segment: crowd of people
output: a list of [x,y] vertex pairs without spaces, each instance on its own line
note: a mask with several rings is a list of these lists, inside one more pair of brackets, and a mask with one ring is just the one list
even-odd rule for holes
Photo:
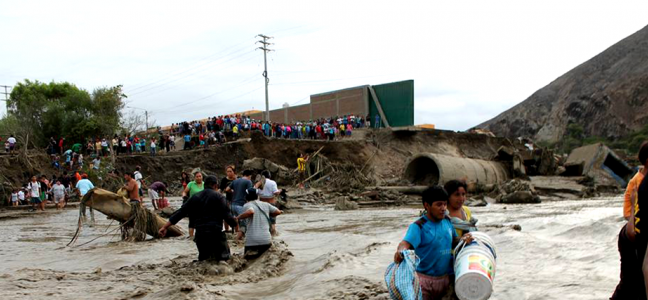
[[[238,139],[244,132],[259,131],[268,137],[290,139],[306,139],[337,140],[352,136],[354,130],[360,128],[368,128],[371,124],[369,116],[363,117],[352,115],[347,115],[290,123],[268,122],[253,119],[249,116],[237,115],[224,115],[226,116],[210,117],[205,120],[176,123],[172,124],[168,130],[162,130],[159,126],[156,134],[115,135],[111,137],[97,137],[71,143],[62,137],[57,138],[51,137],[45,152],[52,156],[52,165],[58,168],[65,168],[72,171],[75,166],[83,167],[84,157],[88,157],[93,161],[98,157],[106,157],[112,154],[118,155],[131,154],[149,154],[154,156],[160,152],[169,152],[176,149],[176,139],[181,138],[184,142],[184,150],[210,146]],[[4,143],[6,153],[13,153],[18,145],[15,137],[11,135],[4,140],[0,136],[0,143]],[[374,126],[380,126],[380,117],[376,115]]]
[[[224,115],[226,116],[210,117],[205,120],[175,123],[170,126],[170,134],[182,136],[185,142],[185,149],[192,149],[198,146],[205,146],[220,143],[240,137],[243,132],[259,131],[268,137],[291,139],[317,139],[334,140],[352,136],[353,129],[370,127],[370,118],[351,115],[340,116],[290,123],[268,122],[253,119],[249,116],[235,115]],[[380,126],[380,119],[377,115],[376,124]]]
[[147,149],[150,154],[154,155],[158,152],[157,149],[164,150],[168,152],[175,148],[175,136],[159,132],[159,138],[151,137],[148,141],[145,136],[135,135],[126,135],[122,136],[114,135],[112,139],[108,138],[91,138],[82,143],[78,142],[71,145],[66,144],[65,138],[56,139],[52,137],[47,148],[48,154],[55,155],[64,155],[68,150],[75,155],[83,154],[104,157],[109,156],[113,151],[115,155],[126,154],[132,154],[147,153]]
[[7,205],[13,206],[26,205],[31,205],[34,211],[39,210],[44,211],[47,203],[54,203],[57,210],[64,208],[67,204],[70,198],[81,197],[89,190],[95,187],[89,180],[86,173],[79,172],[69,173],[64,170],[61,175],[49,178],[45,175],[36,176],[32,176],[30,181],[18,187],[14,187],[7,201]]
[[160,236],[165,236],[168,228],[187,216],[189,220],[189,236],[193,238],[199,253],[199,260],[207,260],[220,261],[229,259],[231,254],[227,241],[226,232],[232,231],[237,233],[237,238],[245,241],[244,256],[249,259],[255,258],[261,255],[271,247],[272,237],[276,232],[276,217],[283,212],[276,207],[276,197],[281,194],[269,171],[263,171],[253,183],[251,170],[245,170],[237,177],[235,165],[230,165],[225,168],[225,176],[220,180],[214,175],[205,176],[199,171],[193,174],[193,181],[188,173],[182,172],[181,181],[183,185],[183,204],[169,219],[167,223],[159,231]]

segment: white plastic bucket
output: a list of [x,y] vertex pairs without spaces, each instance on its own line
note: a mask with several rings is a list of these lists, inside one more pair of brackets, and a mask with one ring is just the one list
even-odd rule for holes
[[490,298],[493,290],[493,282],[496,271],[496,265],[494,245],[488,246],[479,239],[476,238],[477,241],[466,246],[457,254],[454,265],[455,269],[455,292],[458,298],[462,300],[485,300]]
[[497,258],[496,249],[496,247],[494,241],[486,234],[482,232],[476,231],[472,232],[470,232],[470,233],[474,239],[475,240],[484,244],[487,246],[495,259]]

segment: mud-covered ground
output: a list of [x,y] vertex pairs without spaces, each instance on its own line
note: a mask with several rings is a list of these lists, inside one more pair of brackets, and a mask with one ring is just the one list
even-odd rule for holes
[[[98,213],[97,226],[84,228],[75,247],[65,247],[76,229],[78,211],[66,210],[60,213],[35,213],[30,217],[1,219],[0,284],[3,299],[327,299],[388,299],[382,278],[397,245],[405,233],[407,225],[416,219],[420,209],[416,207],[335,211],[329,206],[310,206],[279,217],[277,245],[271,252],[254,262],[247,262],[237,257],[227,264],[206,264],[193,262],[197,255],[194,243],[184,238],[154,240],[138,243],[119,242],[117,234],[107,234],[117,226]],[[473,209],[482,229],[496,240],[498,257],[493,299],[608,299],[618,281],[619,264],[616,242],[618,232],[624,222],[621,211],[622,199],[618,197],[544,203],[536,205],[495,205]],[[521,232],[498,225],[520,224]],[[242,245],[234,243],[232,248],[235,253],[242,253]],[[98,237],[95,241],[82,245]]]

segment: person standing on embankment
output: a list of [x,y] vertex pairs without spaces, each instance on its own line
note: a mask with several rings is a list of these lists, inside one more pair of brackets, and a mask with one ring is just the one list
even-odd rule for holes
[[302,189],[304,188],[304,182],[306,179],[306,166],[309,159],[309,158],[306,154],[301,153],[299,158],[297,159],[299,179],[299,188]]

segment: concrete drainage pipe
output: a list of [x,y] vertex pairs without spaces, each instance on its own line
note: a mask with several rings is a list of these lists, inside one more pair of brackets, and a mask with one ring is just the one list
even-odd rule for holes
[[466,179],[468,183],[495,184],[503,182],[509,179],[509,173],[504,165],[498,162],[449,156],[440,154],[426,153],[415,155],[408,163],[404,175],[405,179],[416,185],[442,185],[448,181],[455,179]]

